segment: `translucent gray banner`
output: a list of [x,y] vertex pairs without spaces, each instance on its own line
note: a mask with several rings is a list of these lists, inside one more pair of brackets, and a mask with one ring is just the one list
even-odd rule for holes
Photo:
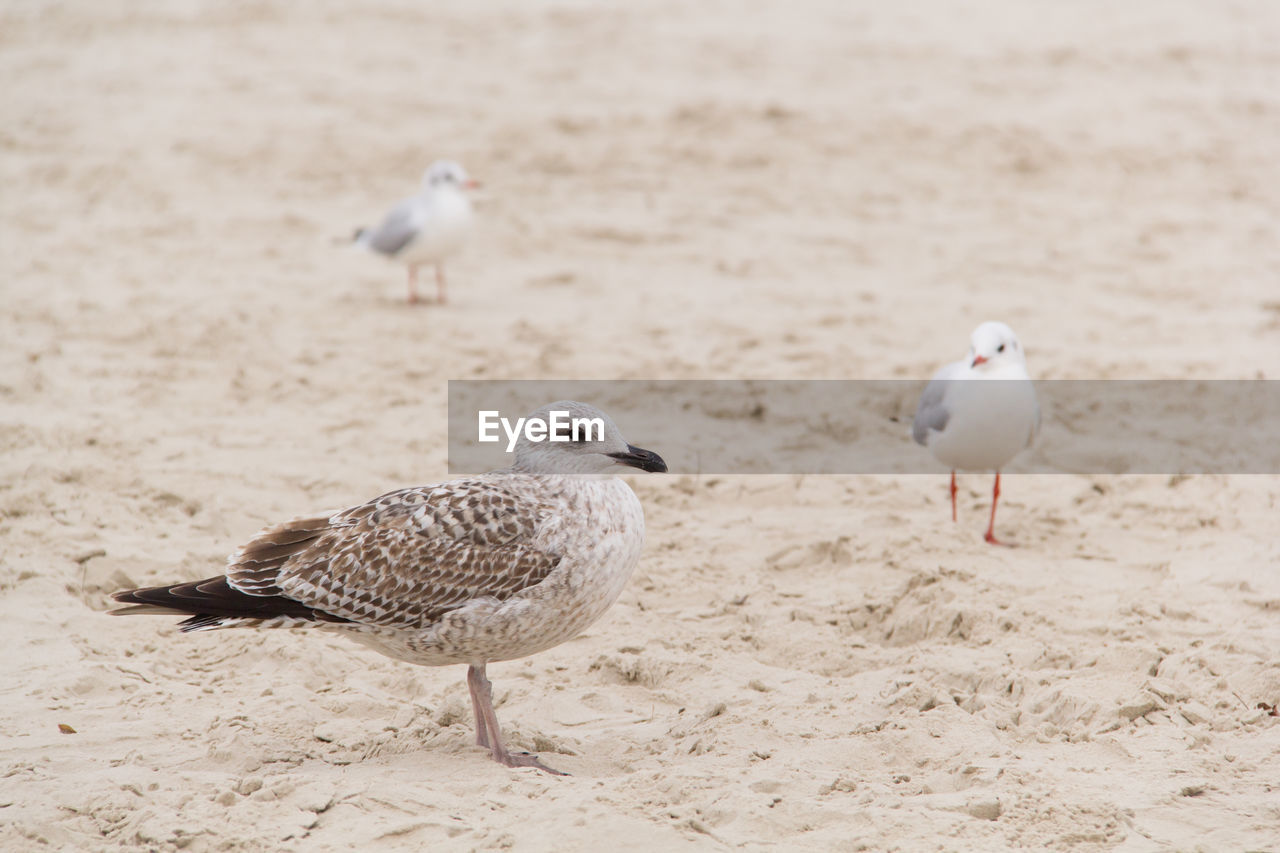
[[[925,381],[818,380],[812,381],[752,380],[700,381],[650,380],[450,380],[448,462],[451,473],[477,473],[511,465],[507,436],[490,414],[488,435],[501,440],[480,442],[480,412],[498,413],[512,424],[539,407],[560,400],[576,400],[596,406],[611,417],[631,444],[659,453],[674,474],[836,474],[937,473],[947,469],[912,439],[911,426]],[[1041,410],[1041,427],[1033,444],[1003,469],[1010,472],[1093,474],[1280,474],[1280,381],[1088,380],[1047,380],[1034,383]]]

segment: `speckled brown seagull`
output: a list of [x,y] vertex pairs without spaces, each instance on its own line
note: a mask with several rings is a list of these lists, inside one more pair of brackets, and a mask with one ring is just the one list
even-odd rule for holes
[[641,556],[645,523],[640,502],[628,485],[610,475],[626,467],[662,473],[667,467],[658,454],[629,445],[609,416],[583,403],[553,402],[529,416],[556,424],[556,440],[533,441],[526,430],[516,445],[513,466],[486,474],[391,492],[359,506],[266,528],[229,558],[227,574],[201,581],[115,593],[115,600],[132,605],[112,612],[189,614],[180,625],[184,632],[236,627],[318,626],[342,631],[392,657],[424,666],[466,663],[478,743],[506,767],[528,766],[559,774],[530,753],[510,753],[502,743],[485,664],[523,657],[572,639],[615,602]]

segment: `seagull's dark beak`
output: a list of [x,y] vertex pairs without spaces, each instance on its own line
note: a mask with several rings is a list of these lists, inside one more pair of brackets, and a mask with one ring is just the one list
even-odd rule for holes
[[983,363],[987,362],[989,359],[984,356],[976,354],[972,362],[971,367],[976,367]]
[[651,451],[629,445],[626,452],[607,454],[620,464],[636,468],[646,472],[665,473],[668,469],[664,460],[657,454]]

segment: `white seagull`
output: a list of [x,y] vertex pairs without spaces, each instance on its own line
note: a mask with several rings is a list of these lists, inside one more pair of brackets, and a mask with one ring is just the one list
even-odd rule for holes
[[160,613],[188,616],[180,625],[183,632],[239,627],[319,627],[343,632],[398,660],[429,666],[466,663],[478,745],[490,750],[493,759],[508,767],[532,767],[563,776],[528,753],[510,753],[503,744],[485,671],[487,662],[512,660],[544,650],[577,636],[616,600],[640,558],[645,532],[641,503],[627,484],[609,475],[629,469],[664,473],[667,464],[655,453],[629,445],[607,414],[585,404],[563,401],[534,412],[530,420],[563,411],[571,418],[600,419],[600,430],[556,431],[557,440],[532,441],[527,430],[516,445],[513,466],[487,474],[395,491],[345,510],[297,519],[264,529],[229,558],[226,573],[206,580],[118,592],[113,599],[131,605],[113,614]]
[[446,303],[446,284],[442,262],[462,248],[471,230],[473,214],[468,191],[479,186],[457,162],[439,159],[424,174],[420,193],[397,203],[376,228],[362,228],[356,231],[354,241],[359,246],[405,263],[408,268],[408,303],[417,303],[417,270],[420,265],[433,264],[436,272],[438,303]]
[[967,359],[948,364],[936,373],[922,394],[912,428],[913,440],[927,447],[937,459],[952,469],[950,488],[953,522],[956,518],[956,470],[974,471],[995,470],[995,480],[990,522],[984,538],[991,544],[1000,544],[994,534],[994,519],[1000,491],[1000,469],[1031,443],[1039,429],[1040,411],[1033,384],[1027,372],[1024,352],[1015,334],[1006,324],[986,321],[973,330]]

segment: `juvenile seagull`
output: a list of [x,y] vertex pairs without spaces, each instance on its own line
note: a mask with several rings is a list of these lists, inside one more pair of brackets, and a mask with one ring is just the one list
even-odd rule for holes
[[268,527],[230,557],[226,574],[201,581],[115,593],[114,600],[134,606],[112,612],[186,614],[182,632],[238,627],[321,627],[343,631],[393,658],[425,666],[466,663],[478,744],[506,767],[530,767],[563,776],[530,753],[510,753],[503,744],[485,671],[487,662],[512,660],[545,650],[576,636],[614,603],[639,560],[645,535],[641,504],[628,485],[610,475],[628,468],[665,473],[667,464],[655,453],[629,445],[607,414],[582,403],[561,401],[531,414],[547,422],[551,412],[568,412],[568,418],[599,419],[600,430],[570,432],[563,440],[537,442],[522,434],[511,467],[482,475],[391,492],[355,507]]
[[446,284],[442,262],[462,248],[470,232],[473,216],[468,191],[479,186],[458,163],[448,160],[439,160],[432,164],[424,175],[420,192],[394,206],[376,228],[357,230],[354,239],[357,245],[408,264],[408,303],[417,303],[417,268],[425,264],[435,264],[439,305],[446,303]]
[[952,469],[950,489],[953,522],[956,518],[956,470],[995,470],[995,480],[990,522],[984,538],[991,544],[1000,544],[993,533],[996,506],[1000,493],[1000,469],[1031,443],[1038,431],[1040,416],[1035,390],[1026,369],[1024,351],[1012,330],[1001,322],[984,322],[973,331],[967,359],[946,365],[936,373],[921,395],[912,430],[915,442],[927,447],[938,460]]

